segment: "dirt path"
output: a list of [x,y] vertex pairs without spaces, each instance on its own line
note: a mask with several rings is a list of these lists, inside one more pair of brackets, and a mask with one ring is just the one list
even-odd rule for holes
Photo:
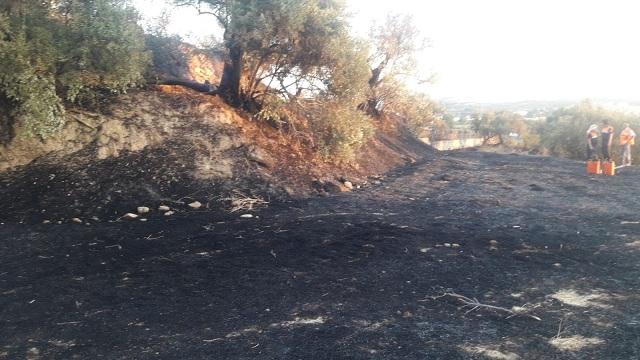
[[[256,214],[259,218],[246,219],[203,212],[170,219],[157,219],[144,223],[103,223],[91,226],[71,224],[31,226],[4,223],[0,228],[0,359],[532,359],[640,359],[640,261],[640,202],[637,193],[640,171],[628,168],[616,178],[595,178],[584,175],[581,163],[548,158],[461,152],[403,168],[378,185],[352,193],[271,206]],[[542,321],[481,309],[471,312],[453,297],[438,297],[450,291],[519,312],[522,306]]]

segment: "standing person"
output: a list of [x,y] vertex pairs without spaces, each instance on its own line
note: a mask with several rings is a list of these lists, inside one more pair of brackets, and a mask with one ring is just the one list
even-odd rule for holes
[[605,119],[603,123],[601,131],[602,143],[602,152],[604,161],[611,161],[611,147],[613,139],[614,133],[614,128],[610,125],[609,120]]
[[625,166],[631,166],[631,146],[635,144],[636,133],[631,129],[628,123],[624,123],[624,128],[620,134],[620,144],[623,148],[622,165]]
[[593,160],[597,158],[597,154],[598,138],[600,134],[599,130],[597,125],[593,124],[589,128],[586,133],[587,137],[587,160]]

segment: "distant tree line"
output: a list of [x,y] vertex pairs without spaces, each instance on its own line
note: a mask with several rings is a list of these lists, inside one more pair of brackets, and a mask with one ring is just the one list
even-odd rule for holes
[[[610,121],[616,131],[612,149],[615,158],[620,158],[620,149],[617,145],[618,135],[623,128],[623,124],[627,123],[640,134],[640,117],[598,106],[587,100],[576,105],[559,109],[549,114],[545,120],[537,121],[526,120],[523,116],[509,111],[479,113],[474,115],[470,125],[473,130],[487,140],[492,138],[498,143],[512,148],[539,154],[543,154],[576,159],[586,159],[586,132],[591,124],[601,126],[604,120]],[[632,148],[636,158],[640,155],[640,149],[636,146]]]

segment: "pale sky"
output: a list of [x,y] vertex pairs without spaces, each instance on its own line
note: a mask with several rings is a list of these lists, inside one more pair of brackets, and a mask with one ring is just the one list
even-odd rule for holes
[[[574,100],[586,98],[600,98],[640,100],[640,2],[629,0],[428,0],[421,1],[401,0],[347,0],[353,16],[351,20],[355,34],[365,34],[372,21],[382,21],[390,13],[408,13],[413,15],[424,36],[430,39],[431,47],[419,56],[419,68],[424,73],[434,73],[437,79],[423,90],[436,99],[451,99],[463,101]],[[170,30],[183,35],[194,34],[215,33],[215,21],[209,16],[197,16],[186,9],[175,15]],[[156,16],[162,9],[163,0],[133,0],[146,17]]]

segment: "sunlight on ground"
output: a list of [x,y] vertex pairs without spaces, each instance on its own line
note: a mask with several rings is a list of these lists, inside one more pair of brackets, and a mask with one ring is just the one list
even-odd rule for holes
[[315,325],[324,324],[327,318],[320,316],[316,318],[300,318],[296,317],[294,320],[289,321],[285,321],[278,323],[273,323],[268,327],[289,327],[301,325]]
[[611,308],[611,305],[603,303],[610,299],[610,296],[599,292],[595,292],[588,294],[581,294],[572,289],[563,289],[550,296],[553,298],[560,301],[565,304],[578,307],[595,307],[604,309]]
[[377,322],[373,322],[366,320],[357,320],[353,322],[364,331],[376,331],[383,327],[388,325],[392,323],[392,320],[388,319],[383,319],[385,320]]
[[635,250],[640,250],[640,240],[637,240],[626,244],[626,246],[631,248]]
[[481,355],[489,359],[504,360],[517,360],[522,358],[518,355],[510,352],[502,352],[488,347],[482,346],[469,346],[465,345],[461,347],[464,351],[474,355]]
[[580,335],[575,335],[570,337],[563,337],[555,338],[549,341],[551,345],[560,350],[567,351],[578,351],[582,350],[586,348],[604,344],[604,340],[597,338],[586,338]]
[[[270,324],[267,328],[287,328],[299,326],[312,325],[320,325],[325,323],[327,319],[323,316],[319,316],[315,318],[302,318],[296,317],[292,320],[279,322]],[[256,326],[253,326],[242,330],[235,331],[228,333],[224,338],[231,338],[238,337],[252,333],[261,333],[266,329],[262,329]]]

